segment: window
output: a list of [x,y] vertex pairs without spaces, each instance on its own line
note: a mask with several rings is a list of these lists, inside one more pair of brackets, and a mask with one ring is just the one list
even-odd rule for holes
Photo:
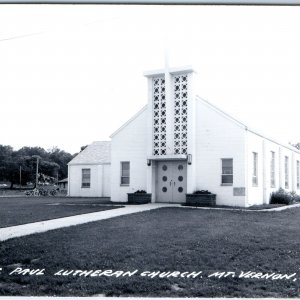
[[91,169],[82,169],[82,188],[90,188],[90,183],[91,173]]
[[121,185],[129,185],[130,181],[130,162],[121,162]]
[[289,157],[287,156],[285,156],[285,188],[288,189],[289,187]]
[[297,189],[300,189],[300,163],[297,159]]
[[252,180],[252,184],[253,186],[257,186],[258,184],[258,175],[257,177],[258,171],[258,154],[255,152],[253,152],[253,167]]
[[275,152],[271,151],[271,155],[270,168],[270,184],[271,188],[275,188],[276,187],[275,176]]
[[222,169],[221,184],[224,185],[232,185],[233,183],[233,159],[222,159]]

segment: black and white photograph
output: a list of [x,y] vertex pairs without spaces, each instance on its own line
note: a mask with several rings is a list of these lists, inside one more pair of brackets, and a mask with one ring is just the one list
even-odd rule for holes
[[220,298],[300,298],[300,6],[186,5],[116,5],[112,4],[84,5],[0,4],[0,299],[9,296],[93,297]]

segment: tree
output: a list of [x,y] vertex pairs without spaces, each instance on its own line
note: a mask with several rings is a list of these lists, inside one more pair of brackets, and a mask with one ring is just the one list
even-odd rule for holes
[[[31,181],[33,181],[34,177],[34,169],[32,157],[28,156],[19,156],[18,159],[18,165],[20,169],[21,166],[22,174],[21,178],[22,180],[21,184],[24,185],[28,182]],[[20,180],[16,181],[19,182],[19,181]]]
[[42,173],[52,177],[56,177],[57,174],[59,169],[60,169],[60,165],[52,161],[41,161],[40,164],[40,173]]
[[74,158],[74,155],[71,155],[71,154],[59,149],[60,148],[54,147],[56,148],[52,148],[51,152],[49,155],[49,160],[59,165],[58,174],[58,180],[66,178],[68,175],[68,168],[67,164]]
[[297,144],[290,144],[293,146],[299,150],[300,150],[300,143],[295,143]]
[[5,145],[0,145],[0,180],[2,181],[7,180],[7,174],[9,170],[10,166],[11,159],[12,157],[13,149],[11,146]]
[[81,146],[80,151],[81,152],[87,147],[89,146],[87,145],[83,146]]
[[20,177],[20,166],[22,170],[22,184],[26,184],[26,182],[33,180],[34,176],[33,166],[33,162],[32,157],[28,156],[19,156],[17,152],[13,152],[10,159],[7,162],[8,168],[6,169],[5,178],[6,180],[10,181],[11,185],[10,187],[12,190],[14,183],[19,183]]
[[9,181],[12,189],[15,183],[19,183],[20,177],[20,166],[22,170],[22,184],[25,184],[30,181],[35,182],[36,161],[33,157],[39,156],[39,177],[44,178],[48,176],[54,178],[62,179],[68,177],[68,169],[67,164],[76,156],[54,147],[46,151],[46,150],[40,147],[23,147],[15,152],[11,146],[0,145],[0,181]]
[[41,159],[48,160],[49,156],[49,152],[48,152],[44,149],[40,147],[29,147],[25,146],[27,147],[23,147],[17,151],[16,151],[18,156],[28,156],[32,157],[33,155],[37,155],[41,157]]

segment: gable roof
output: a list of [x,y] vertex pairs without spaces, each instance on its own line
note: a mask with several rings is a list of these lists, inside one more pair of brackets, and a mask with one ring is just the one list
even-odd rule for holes
[[91,164],[105,164],[110,163],[111,159],[110,158],[111,141],[96,141],[89,145],[75,157],[68,163],[68,165],[72,165]]
[[225,112],[208,101],[198,96],[196,96],[196,99],[200,101],[221,115],[235,123],[239,126],[248,131],[261,137],[270,141],[286,148],[300,154],[300,151],[296,148],[291,145],[278,141],[275,139],[271,138],[264,134],[254,129],[253,129],[246,125],[244,123],[233,117],[229,114]]
[[126,122],[120,127],[111,134],[110,137],[111,138],[119,132],[124,128],[130,123],[137,118],[140,114],[146,110],[148,105],[146,105],[135,114]]
[[[257,135],[274,143],[293,151],[300,154],[300,151],[296,148],[289,144],[282,142],[279,141],[273,138],[269,137],[261,132],[248,126],[244,123],[238,119],[225,112],[219,108],[208,101],[204,99],[197,95],[196,96],[196,100],[200,101],[204,104],[209,107],[216,112],[234,123],[238,126],[245,130]],[[135,119],[143,112],[147,109],[148,105],[145,105],[141,110],[136,113],[133,117],[126,122],[118,129],[111,134],[110,137],[111,138],[119,132]]]

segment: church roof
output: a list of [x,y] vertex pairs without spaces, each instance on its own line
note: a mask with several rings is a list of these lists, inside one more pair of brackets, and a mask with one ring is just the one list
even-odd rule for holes
[[91,164],[106,164],[111,162],[110,156],[111,142],[109,141],[96,141],[89,145],[75,157],[68,163],[68,165],[72,165]]
[[239,126],[248,131],[270,141],[286,148],[300,154],[300,151],[295,147],[289,144],[284,143],[277,140],[263,133],[262,132],[248,126],[244,123],[236,118],[225,112],[208,101],[196,95],[196,99],[201,101],[203,103],[210,107],[210,108],[214,110],[228,119],[229,119],[235,123]]
[[118,133],[130,123],[137,118],[140,114],[146,110],[148,106],[146,105],[135,114],[126,122],[120,127],[111,134],[110,137],[111,139],[114,136]]

